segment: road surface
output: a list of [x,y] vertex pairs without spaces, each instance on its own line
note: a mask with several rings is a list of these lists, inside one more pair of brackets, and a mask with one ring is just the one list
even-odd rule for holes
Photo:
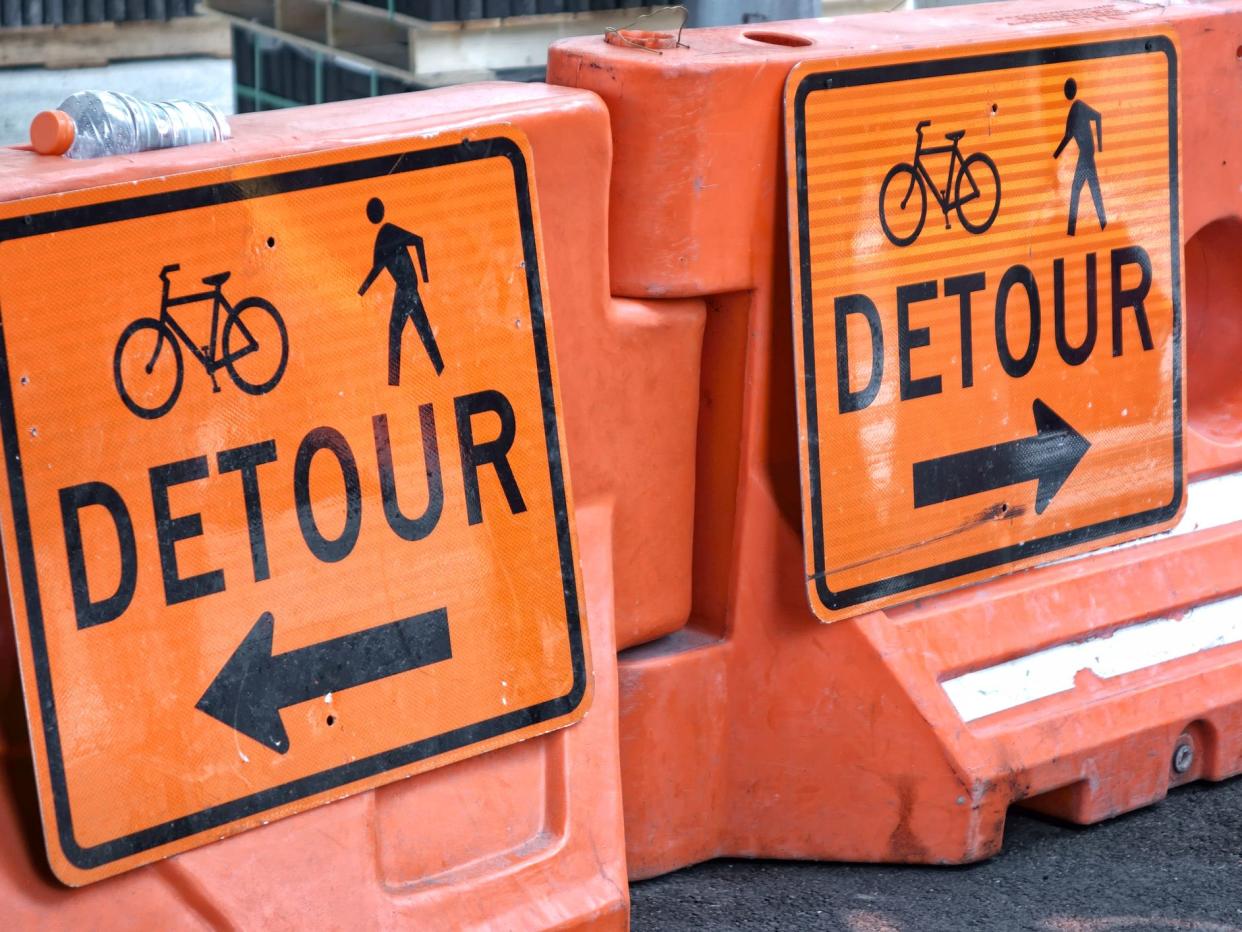
[[1222,784],[1201,783],[1183,787],[1155,806],[1088,828],[1062,825],[1011,809],[1002,855],[979,865],[946,868],[728,860],[713,861],[632,886],[634,932],[666,930],[840,930],[844,932],[961,932],[968,930],[1030,930],[1058,932],[1242,932],[1242,777]]

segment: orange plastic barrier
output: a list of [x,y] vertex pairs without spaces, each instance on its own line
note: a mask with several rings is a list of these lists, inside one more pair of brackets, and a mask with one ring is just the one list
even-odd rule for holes
[[[657,366],[678,367],[672,378],[694,380],[692,348],[702,309],[688,301],[680,317],[655,320],[640,302],[612,302],[607,293],[605,215],[610,153],[606,111],[592,94],[546,86],[493,84],[238,117],[231,142],[78,163],[13,149],[0,151],[0,186],[6,202],[217,167],[437,133],[470,135],[482,127],[511,124],[529,140],[544,248],[544,273],[560,362],[566,431],[572,436],[575,511],[594,684],[590,708],[581,723],[280,820],[75,890],[64,887],[48,872],[11,622],[0,625],[0,829],[7,842],[0,856],[0,892],[9,926],[42,928],[180,926],[295,928],[328,925],[368,928],[406,927],[623,928],[628,915],[619,790],[614,622],[620,593],[631,602],[626,611],[641,631],[659,631],[687,602],[672,582],[688,561],[690,512],[676,503],[691,483],[678,440],[654,445],[652,455],[638,454],[639,438],[618,401],[636,380],[645,384],[633,397],[652,401],[663,391]],[[638,551],[668,576],[644,598],[629,566]],[[654,487],[663,470],[662,498],[649,503],[625,486],[627,465]],[[673,417],[693,418],[692,405],[671,406]]]
[[707,312],[703,301],[654,301],[614,298],[608,313],[589,327],[557,330],[557,345],[563,359],[561,372],[570,455],[575,488],[607,489],[612,497],[613,580],[617,646],[622,649],[680,629],[689,610],[694,509],[694,446],[699,407],[698,391],[701,341]]
[[[629,875],[639,879],[721,855],[935,863],[967,863],[1000,851],[1007,807],[1019,803],[1074,821],[1088,823],[1157,801],[1174,785],[1197,779],[1219,780],[1242,770],[1242,579],[1237,568],[1242,546],[1242,286],[1235,257],[1242,228],[1242,136],[1222,130],[1221,108],[1242,100],[1242,3],[1150,7],[1098,0],[1053,0],[688,31],[681,48],[652,51],[581,38],[553,46],[549,81],[596,91],[610,107],[615,152],[610,221],[613,295],[706,303],[697,445],[692,605],[682,628],[620,655],[622,776]],[[1174,530],[1155,539],[1047,565],[827,624],[818,623],[806,604],[787,235],[784,94],[793,65],[808,60],[846,69],[856,60],[911,49],[910,57],[950,57],[1030,44],[1079,44],[1100,36],[1156,34],[1167,28],[1176,36],[1180,91],[1187,395],[1187,509]],[[1115,106],[1122,91],[1095,88]],[[1080,216],[1096,220],[1085,192]]]

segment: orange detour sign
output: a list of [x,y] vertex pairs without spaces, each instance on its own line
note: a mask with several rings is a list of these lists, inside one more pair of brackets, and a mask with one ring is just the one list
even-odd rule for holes
[[1182,346],[1176,55],[1172,36],[1156,35],[1058,47],[1022,48],[937,60],[932,50],[839,67],[821,62],[798,65],[787,82],[786,116],[806,563],[812,607],[827,621],[1172,525],[1183,501]]
[[5,204],[0,220],[2,346],[0,382],[4,548],[48,846],[56,874],[71,885],[91,881],[321,803],[563,726],[583,715],[589,690],[581,599],[527,145],[509,126],[473,134],[382,143]]

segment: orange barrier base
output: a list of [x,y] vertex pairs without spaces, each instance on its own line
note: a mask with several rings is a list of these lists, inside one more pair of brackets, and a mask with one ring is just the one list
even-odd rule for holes
[[[6,928],[357,928],[626,928],[628,917],[617,751],[613,572],[624,574],[616,548],[631,545],[616,530],[615,462],[595,463],[595,444],[578,443],[584,480],[576,483],[575,498],[595,689],[586,719],[572,727],[321,807],[80,889],[70,890],[51,877],[44,850],[10,620],[0,619],[0,832],[0,912]],[[0,150],[0,190],[15,197],[193,169],[429,131],[460,130],[506,121],[521,126],[540,162],[535,176],[547,250],[546,272],[559,352],[588,350],[598,339],[611,312],[605,279],[603,221],[610,154],[605,110],[592,95],[533,85],[493,84],[239,117],[233,142],[74,165],[16,150]],[[593,427],[570,412],[566,428],[590,440]],[[608,394],[615,390],[606,378],[574,390]],[[655,534],[638,519],[628,518],[628,534]]]
[[[1174,786],[1195,779],[1219,780],[1242,771],[1242,643],[1108,679],[1080,672],[1069,690],[992,716],[977,725],[963,722],[941,683],[956,671],[980,669],[1060,643],[1075,641],[1159,614],[1168,615],[1233,595],[1242,529],[1237,525],[1014,576],[895,610],[819,627],[797,604],[800,537],[772,514],[751,517],[746,549],[791,572],[754,575],[738,602],[736,627],[723,641],[689,630],[622,654],[622,755],[628,860],[635,880],[722,855],[956,864],[988,857],[1000,851],[1007,807],[1016,802],[1071,821],[1087,824],[1158,801]],[[1172,758],[1183,740],[1195,751],[1188,771],[1175,773]],[[1082,613],[1066,607],[1089,604],[1100,591],[1125,594]]]
[[[611,111],[615,149],[610,227],[613,294],[706,300],[697,459],[694,592],[689,622],[679,631],[621,653],[621,749],[628,865],[636,880],[723,855],[928,863],[972,862],[1000,851],[1007,807],[1016,802],[1076,822],[1092,822],[1157,801],[1174,785],[1197,779],[1217,780],[1242,771],[1242,643],[1193,645],[1195,633],[1242,613],[1240,479],[1230,474],[1242,467],[1242,391],[1235,362],[1242,350],[1242,288],[1235,251],[1242,217],[1242,137],[1219,131],[1222,100],[1242,100],[1241,3],[1159,7],[1072,0],[981,6],[686,32],[684,48],[653,54],[585,38],[556,45],[548,80],[599,92]],[[1085,40],[1093,30],[1154,28],[1163,22],[1178,31],[1181,61],[1188,348],[1190,512],[1176,535],[1033,570],[830,625],[817,624],[805,602],[793,377],[781,117],[785,77],[798,60],[837,59],[898,47],[945,49],[1026,35]],[[1055,667],[1041,691],[1018,688]]]

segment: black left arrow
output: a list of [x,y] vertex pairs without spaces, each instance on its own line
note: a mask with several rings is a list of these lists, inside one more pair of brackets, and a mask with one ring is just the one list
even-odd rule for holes
[[449,659],[452,655],[446,608],[438,609],[277,655],[272,654],[274,619],[270,612],[263,613],[196,704],[196,708],[283,755],[289,749],[288,737],[279,712],[282,708]]
[[1036,435],[920,462],[913,464],[914,506],[919,508],[1032,480],[1037,481],[1035,511],[1041,515],[1092,444],[1040,399],[1035,399],[1032,410],[1036,428]]

